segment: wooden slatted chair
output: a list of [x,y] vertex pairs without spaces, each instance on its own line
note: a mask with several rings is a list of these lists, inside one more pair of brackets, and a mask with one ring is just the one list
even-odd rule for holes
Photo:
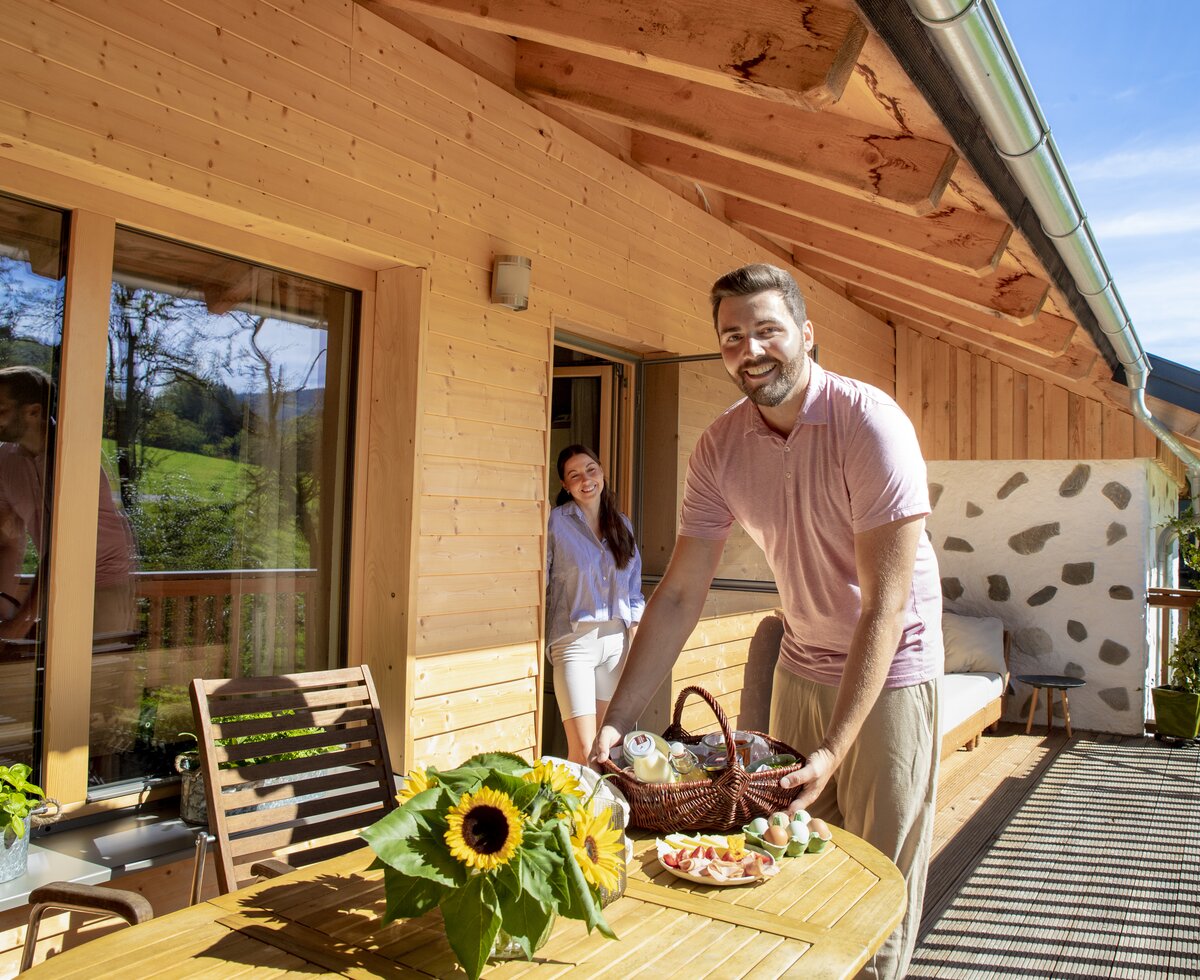
[[223,895],[256,875],[271,876],[348,851],[363,844],[355,833],[396,808],[395,791],[377,695],[367,666],[269,677],[192,681],[190,689],[207,792],[208,828],[214,838],[219,889]]

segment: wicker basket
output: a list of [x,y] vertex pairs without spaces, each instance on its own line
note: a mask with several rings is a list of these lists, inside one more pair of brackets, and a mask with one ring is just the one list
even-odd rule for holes
[[[774,754],[793,754],[799,760],[796,765],[748,774],[736,752],[723,772],[716,779],[674,784],[650,784],[642,782],[610,761],[601,763],[601,767],[628,799],[631,810],[630,826],[658,832],[709,830],[723,832],[739,829],[755,817],[788,808],[797,791],[780,788],[780,778],[801,768],[805,760],[795,749],[762,733],[754,733],[763,737]],[[727,746],[734,745],[733,734],[722,708],[709,692],[694,686],[681,690],[675,705],[673,724],[662,734],[665,739],[693,746],[700,744],[701,736],[694,736],[684,730],[680,724],[684,704],[689,695],[696,694],[705,700],[714,712]]]

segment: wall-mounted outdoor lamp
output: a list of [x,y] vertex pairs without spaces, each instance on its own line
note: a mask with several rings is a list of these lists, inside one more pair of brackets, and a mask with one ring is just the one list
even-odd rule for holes
[[513,255],[497,255],[494,260],[491,289],[491,303],[504,306],[516,311],[527,310],[531,275],[531,259],[525,256]]

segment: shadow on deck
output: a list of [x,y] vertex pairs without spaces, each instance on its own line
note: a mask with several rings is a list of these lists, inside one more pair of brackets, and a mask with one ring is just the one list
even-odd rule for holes
[[914,978],[985,977],[1195,977],[1200,970],[1200,748],[1173,748],[1152,739],[1078,733],[1070,741],[1057,729],[1052,736],[1027,735],[1016,725],[1005,725],[997,736],[984,738],[975,753],[960,752],[944,761],[934,845],[920,939],[909,975]]

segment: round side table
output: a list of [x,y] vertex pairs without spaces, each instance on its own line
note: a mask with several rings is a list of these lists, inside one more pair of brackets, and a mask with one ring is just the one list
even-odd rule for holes
[[1057,690],[1062,703],[1066,733],[1068,737],[1072,736],[1067,690],[1084,686],[1086,681],[1079,678],[1062,675],[1016,675],[1017,680],[1028,685],[1033,689],[1026,729],[1026,734],[1030,734],[1038,699],[1039,691],[1046,689],[1047,735],[1051,734],[1053,723],[1053,708],[1054,694]]

